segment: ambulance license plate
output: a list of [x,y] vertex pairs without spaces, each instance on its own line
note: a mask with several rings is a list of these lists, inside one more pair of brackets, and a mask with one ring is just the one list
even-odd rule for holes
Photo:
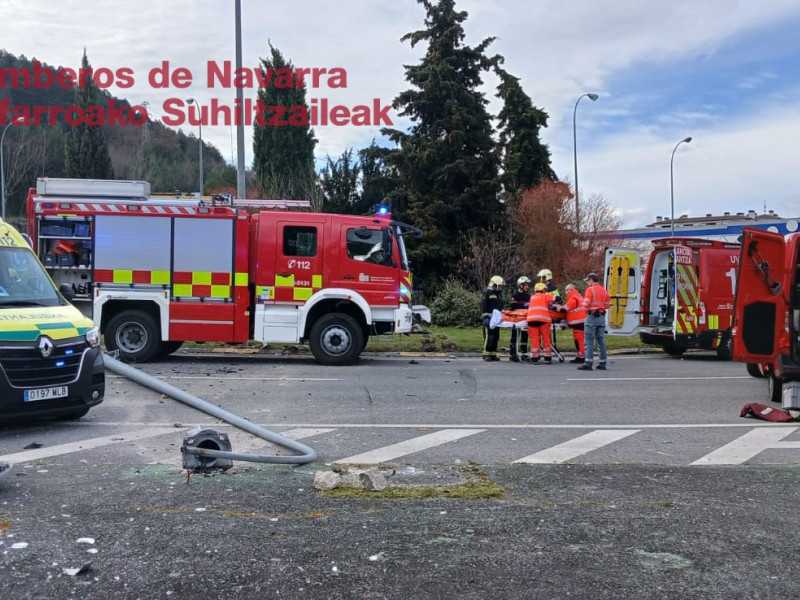
[[68,386],[59,386],[57,387],[44,388],[27,390],[24,391],[24,401],[29,402],[64,397],[68,395]]

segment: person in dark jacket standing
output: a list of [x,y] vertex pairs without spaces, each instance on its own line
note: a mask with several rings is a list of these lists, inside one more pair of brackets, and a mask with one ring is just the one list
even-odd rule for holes
[[[527,362],[531,358],[527,355],[528,349],[528,332],[526,328],[522,329],[515,326],[511,330],[510,353],[510,360],[513,362]],[[510,310],[524,310],[528,308],[531,295],[530,289],[531,285],[531,279],[526,276],[520,276],[517,281],[517,291],[511,296]]]
[[482,354],[485,361],[499,361],[497,354],[497,350],[499,343],[500,327],[490,327],[490,322],[493,310],[502,311],[503,307],[502,291],[504,286],[504,281],[502,277],[498,276],[493,276],[490,280],[487,288],[483,294],[480,303],[480,309],[483,326],[483,331],[484,345]]

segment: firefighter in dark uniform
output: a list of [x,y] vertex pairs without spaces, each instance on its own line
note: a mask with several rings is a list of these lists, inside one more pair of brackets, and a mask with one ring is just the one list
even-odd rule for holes
[[546,283],[546,293],[553,295],[556,299],[556,302],[560,304],[563,301],[556,285],[553,280],[553,274],[551,270],[547,269],[541,269],[537,275],[538,282]]
[[[510,353],[510,360],[513,362],[528,362],[531,358],[527,355],[528,349],[528,333],[527,328],[523,329],[514,326],[511,330]],[[531,294],[530,290],[531,286],[531,279],[526,276],[520,276],[517,281],[517,290],[512,296],[510,306],[511,310],[527,309],[529,305]]]
[[503,307],[502,291],[504,286],[504,281],[502,277],[498,276],[493,276],[490,280],[487,288],[483,294],[480,303],[480,309],[483,326],[483,331],[484,345],[482,354],[485,361],[500,361],[497,352],[499,343],[500,327],[490,328],[490,319],[494,310],[502,311]]

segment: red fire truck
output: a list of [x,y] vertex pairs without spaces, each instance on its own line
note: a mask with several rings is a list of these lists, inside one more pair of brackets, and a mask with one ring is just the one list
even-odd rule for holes
[[605,283],[611,297],[611,308],[607,313],[607,331],[613,335],[639,335],[642,343],[658,346],[671,355],[681,355],[688,349],[715,350],[719,357],[726,360],[731,359],[731,324],[740,244],[699,238],[669,237],[654,240],[643,277],[640,270],[640,252],[626,248],[610,248],[606,250],[605,271]]
[[431,318],[425,306],[411,307],[412,280],[404,242],[405,237],[421,238],[421,230],[392,220],[388,215],[371,217],[274,210],[248,211],[227,195],[210,199],[152,199],[147,182],[40,178],[27,199],[28,229],[41,260],[57,284],[69,284],[75,292],[72,300],[99,324],[108,350],[118,350],[124,359],[142,362],[176,351],[184,341],[240,343],[252,339],[262,342],[289,343],[308,342],[319,364],[344,365],[356,362],[370,335],[411,332],[415,312],[423,321]]

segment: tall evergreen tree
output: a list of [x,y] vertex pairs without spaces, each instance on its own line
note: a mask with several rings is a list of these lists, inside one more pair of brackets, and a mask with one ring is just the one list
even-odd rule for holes
[[314,149],[317,141],[309,124],[310,119],[306,118],[304,125],[300,121],[301,115],[297,112],[290,112],[293,107],[305,107],[307,112],[306,90],[301,77],[297,77],[294,66],[270,43],[270,57],[261,60],[262,73],[267,77],[270,69],[272,73],[271,83],[266,87],[259,89],[258,98],[264,107],[275,106],[286,107],[287,112],[281,117],[288,121],[288,125],[269,125],[269,119],[275,113],[266,108],[263,113],[264,124],[254,124],[254,155],[253,168],[260,191],[268,198],[306,199],[311,195],[317,181],[314,166]]
[[367,213],[375,210],[377,206],[385,203],[392,195],[393,191],[399,188],[400,184],[396,169],[387,164],[386,157],[392,150],[378,146],[373,139],[369,147],[359,149],[359,162],[362,174],[362,186],[361,197],[362,213]]
[[360,206],[359,182],[360,168],[358,161],[353,159],[353,150],[347,149],[336,162],[328,156],[327,164],[320,173],[320,183],[324,197],[324,207],[327,212],[347,214],[358,214]]
[[500,132],[498,148],[502,171],[501,180],[507,201],[515,201],[523,191],[537,185],[544,180],[556,181],[557,177],[551,166],[549,148],[539,140],[540,130],[547,126],[548,113],[534,106],[529,96],[524,92],[517,77],[513,76],[498,66],[496,70],[501,82],[498,86],[497,97],[503,101],[503,107],[498,115]]
[[413,124],[408,134],[392,128],[382,131],[400,146],[387,157],[404,181],[404,189],[394,191],[395,215],[424,229],[425,239],[411,248],[415,272],[425,288],[432,289],[452,272],[461,254],[460,243],[471,229],[487,227],[503,219],[497,160],[492,137],[492,125],[485,96],[479,91],[483,75],[500,57],[488,57],[485,52],[494,39],[489,37],[475,47],[465,46],[463,25],[468,15],[463,11],[456,11],[454,0],[416,0],[426,9],[425,28],[405,35],[401,41],[409,41],[412,47],[427,42],[426,54],[419,64],[406,66],[406,79],[413,88],[398,94],[393,104],[401,116],[411,117]]
[[[66,137],[65,148],[65,172],[67,177],[76,178],[107,179],[113,179],[114,174],[104,134],[103,127],[97,124],[88,124],[85,118],[82,123],[71,128]],[[88,107],[98,105],[99,92],[95,86],[91,77],[86,77],[86,83],[84,87],[76,86],[74,104],[82,108],[85,114]],[[81,65],[83,69],[91,69],[86,53],[84,49]]]

